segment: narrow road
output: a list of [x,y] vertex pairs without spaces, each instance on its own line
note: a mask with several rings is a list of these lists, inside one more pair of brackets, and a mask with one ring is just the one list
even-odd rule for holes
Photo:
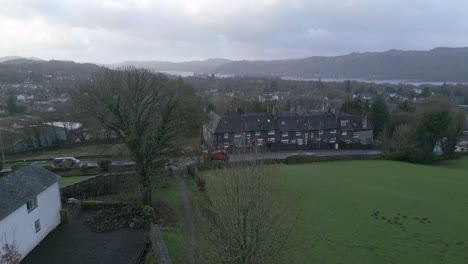
[[184,178],[180,174],[176,172],[175,177],[177,180],[177,188],[179,197],[182,204],[182,208],[183,216],[189,236],[189,239],[187,247],[187,259],[186,257],[187,262],[192,264],[196,263],[195,256],[195,236],[194,217],[194,213],[192,209],[191,202],[189,196],[187,184]]

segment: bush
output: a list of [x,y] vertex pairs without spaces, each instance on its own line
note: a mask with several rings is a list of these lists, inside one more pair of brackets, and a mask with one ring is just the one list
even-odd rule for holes
[[29,163],[25,162],[15,162],[17,163],[13,163],[11,166],[11,168],[13,171],[23,167],[27,165]]
[[213,161],[209,162],[204,162],[196,163],[195,165],[198,169],[200,171],[211,170],[218,169],[222,169],[227,164],[225,163],[216,161]]
[[83,164],[82,164],[80,168],[80,171],[85,172],[89,169],[89,167],[87,163]]
[[100,160],[98,163],[102,171],[106,172],[109,171],[111,164],[111,160]]
[[45,169],[50,171],[54,171],[54,169],[51,164],[43,164],[41,167]]

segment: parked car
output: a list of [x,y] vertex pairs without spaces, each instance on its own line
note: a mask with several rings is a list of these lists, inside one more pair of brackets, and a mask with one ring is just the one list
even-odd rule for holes
[[209,158],[211,160],[217,160],[228,161],[229,159],[228,153],[226,151],[222,150],[220,150],[212,152]]
[[54,158],[52,166],[56,169],[64,169],[79,168],[81,165],[80,160],[77,159],[73,157],[57,157],[59,158]]

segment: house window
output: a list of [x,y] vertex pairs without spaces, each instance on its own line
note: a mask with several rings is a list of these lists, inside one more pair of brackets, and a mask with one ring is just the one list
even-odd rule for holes
[[32,211],[38,206],[37,202],[37,198],[35,196],[34,198],[27,202],[27,207],[28,213]]
[[301,137],[301,132],[299,131],[297,131],[295,135],[297,136],[295,137]]
[[342,136],[347,136],[347,131],[342,131]]
[[346,120],[343,120],[339,123],[341,123],[341,126],[346,126],[347,122]]
[[303,145],[303,139],[297,139],[297,145]]
[[314,136],[313,132],[310,133],[310,138],[312,139]]
[[229,133],[224,133],[224,139],[229,139]]
[[275,130],[269,130],[268,133],[268,135],[275,135]]
[[229,142],[224,142],[224,147],[223,145],[224,149],[230,148],[229,147]]
[[268,142],[270,142],[274,143],[275,142],[275,138],[268,138]]
[[256,145],[261,146],[264,144],[264,139],[258,139],[258,144]]
[[261,131],[256,131],[255,134],[255,136],[258,136],[256,137],[261,136]]
[[287,139],[283,139],[282,138],[281,143],[286,144],[290,143],[289,142],[289,140]]
[[332,138],[328,141],[331,143],[335,143],[336,142],[336,138]]
[[282,136],[283,138],[287,138],[288,136],[288,132],[282,132]]
[[336,132],[336,129],[334,129],[330,131],[330,133],[335,134],[336,134],[337,130]]
[[320,135],[324,134],[323,130],[319,130],[319,135]]
[[40,219],[39,219],[35,221],[35,229],[36,233],[40,231],[41,229]]
[[296,144],[296,140],[291,140],[291,144]]
[[236,138],[240,138],[241,137],[241,133],[235,133],[234,136]]
[[353,132],[353,138],[359,138],[359,132]]

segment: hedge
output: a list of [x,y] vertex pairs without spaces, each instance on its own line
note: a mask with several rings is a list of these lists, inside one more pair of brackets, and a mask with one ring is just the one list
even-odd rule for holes
[[384,157],[380,155],[347,155],[325,156],[319,156],[299,155],[294,155],[286,158],[286,164],[297,164],[308,163],[317,162],[330,161],[351,160],[363,160],[380,159],[384,159]]

